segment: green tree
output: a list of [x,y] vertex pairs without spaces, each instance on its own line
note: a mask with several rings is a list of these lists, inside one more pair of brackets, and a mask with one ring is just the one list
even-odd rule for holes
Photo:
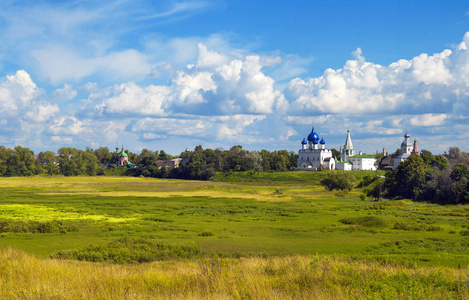
[[11,159],[9,158],[14,156],[14,152],[12,149],[4,147],[5,146],[0,146],[0,176],[12,176],[10,171],[8,167],[8,161]]
[[331,149],[332,155],[332,157],[335,159],[339,159],[342,155],[337,149],[333,148]]
[[9,157],[7,162],[9,171],[11,175],[9,176],[30,176],[36,174],[36,166],[34,152],[27,148],[20,146],[16,146],[14,149],[14,155]]
[[395,171],[389,171],[386,175],[385,185],[388,196],[393,197],[401,197],[416,200],[419,194],[423,192],[427,174],[425,165],[422,158],[417,155],[411,155],[408,159],[400,163],[398,167]]
[[59,174],[60,170],[58,164],[57,165],[57,160],[54,152],[50,151],[46,151],[44,152],[40,152],[38,155],[37,159],[39,162],[42,168],[44,173],[51,176]]
[[172,158],[172,156],[168,154],[163,150],[160,150],[160,151],[158,155],[158,160],[164,160],[162,161],[171,160]]
[[468,166],[464,164],[459,163],[454,166],[453,171],[452,171],[450,176],[453,181],[459,181],[463,179],[468,179],[469,177],[469,168]]
[[356,180],[356,179],[353,175],[348,172],[341,172],[335,171],[337,172],[332,172],[330,173],[324,178],[320,181],[321,185],[325,186],[327,190],[331,191],[334,190],[348,190],[350,191],[353,187]]
[[58,157],[57,155],[57,160],[59,164],[60,173],[65,176],[75,176],[80,174],[80,172],[79,167],[77,163],[78,151],[76,148],[68,147],[62,147],[57,151]]
[[112,153],[110,152],[108,147],[101,147],[93,151],[96,157],[98,162],[100,165],[104,165],[116,163],[117,159],[112,159],[114,158]]

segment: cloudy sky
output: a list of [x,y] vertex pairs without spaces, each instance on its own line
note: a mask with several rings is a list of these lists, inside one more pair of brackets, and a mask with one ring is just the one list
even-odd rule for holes
[[9,147],[21,145],[37,151],[57,149],[64,146],[81,148],[106,146],[112,149],[118,143],[135,152],[145,148],[176,154],[200,144],[205,148],[230,147],[238,144],[249,150],[298,150],[302,139],[310,133],[312,121],[316,130],[326,141],[326,146],[338,148],[344,144],[347,129],[351,130],[355,149],[370,153],[384,147],[391,152],[399,147],[406,131],[419,142],[419,147],[439,154],[454,145],[469,152],[469,1],[373,1],[315,1],[182,0],[178,1],[125,0],[94,1],[23,0],[2,0],[0,6],[0,144]]

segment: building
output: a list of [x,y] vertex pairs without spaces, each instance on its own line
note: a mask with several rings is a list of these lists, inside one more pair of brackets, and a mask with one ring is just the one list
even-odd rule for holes
[[343,149],[341,149],[342,156],[342,160],[347,162],[347,158],[355,155],[355,150],[354,150],[350,134],[350,130],[347,130],[347,135],[345,143]]
[[306,141],[305,137],[301,143],[301,148],[298,152],[298,156],[297,165],[298,169],[306,169],[317,170],[321,169],[334,170],[335,168],[335,160],[332,156],[332,151],[325,148],[325,141],[322,137],[319,141],[319,136],[314,130],[314,125],[310,134],[308,136]]
[[166,167],[169,169],[178,168],[180,163],[182,162],[182,160],[181,158],[177,158],[177,159],[168,160],[162,161],[164,160],[157,160],[156,163],[158,164],[158,168]]
[[352,163],[348,161],[343,161],[340,159],[339,160],[336,164],[336,170],[351,171],[352,169]]
[[[127,153],[124,152],[124,148],[123,145],[120,153],[119,153],[117,162],[116,163],[117,167],[126,166],[130,168],[135,168],[135,165],[129,162],[129,158]],[[119,149],[117,146],[116,149],[117,153],[119,150]]]
[[396,169],[401,162],[406,160],[409,156],[413,154],[417,155],[421,155],[420,154],[417,148],[417,141],[415,138],[413,144],[411,144],[410,139],[409,141],[410,135],[406,132],[404,136],[404,140],[401,145],[401,153],[394,157],[394,160],[393,169]]
[[376,170],[376,155],[363,154],[360,150],[359,155],[355,155],[355,150],[354,150],[350,133],[350,130],[347,130],[347,135],[345,143],[341,150],[342,156],[340,160],[336,165],[338,170]]

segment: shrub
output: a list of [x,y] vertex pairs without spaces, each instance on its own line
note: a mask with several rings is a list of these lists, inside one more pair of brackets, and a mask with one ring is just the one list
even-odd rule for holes
[[65,259],[72,259],[96,262],[108,262],[121,264],[130,263],[141,263],[174,258],[192,258],[197,256],[200,252],[199,248],[195,245],[174,245],[158,242],[152,239],[138,238],[121,238],[106,245],[90,245],[81,249],[67,250],[60,251],[53,255],[52,258]]
[[365,227],[384,227],[386,226],[386,222],[380,218],[373,216],[365,216],[363,217],[353,217],[343,218],[338,221],[342,223],[350,225],[357,225]]
[[62,223],[62,221],[44,221],[46,222],[34,221],[16,220],[8,219],[4,219],[0,221],[0,232],[3,233],[9,232],[20,233],[52,233],[59,232],[63,233],[67,231],[78,231],[78,227],[71,225],[72,226],[67,226]]
[[197,235],[199,236],[203,236],[205,237],[210,236],[214,236],[214,233],[210,231],[205,230],[203,231]]
[[324,178],[320,181],[321,185],[325,186],[327,190],[331,191],[335,189],[345,191],[343,190],[348,190],[350,191],[353,187],[355,180],[356,180],[354,176],[349,173],[345,172],[332,172],[328,174],[328,176]]
[[393,229],[403,230],[408,231],[439,231],[443,229],[439,226],[434,225],[416,224],[410,224],[398,222],[396,222],[393,227]]

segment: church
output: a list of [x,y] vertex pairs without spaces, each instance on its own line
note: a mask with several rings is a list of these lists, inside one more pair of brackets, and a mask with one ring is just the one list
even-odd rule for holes
[[314,131],[314,124],[311,132],[308,136],[306,141],[305,137],[301,143],[302,147],[298,152],[298,158],[297,163],[298,169],[321,170],[319,169],[334,170],[335,168],[335,160],[332,156],[332,151],[325,147],[325,141],[323,138],[319,139],[319,135]]
[[406,160],[411,154],[420,155],[420,154],[417,148],[417,140],[415,139],[413,144],[413,146],[409,140],[410,136],[407,132],[404,136],[404,140],[401,145],[401,153],[394,157],[393,169],[397,169],[398,166],[401,162]]
[[336,170],[376,170],[377,166],[376,165],[376,155],[371,155],[362,153],[361,151],[356,155],[354,150],[350,133],[350,130],[347,130],[347,135],[345,143],[341,151],[342,156],[339,160],[336,165]]

